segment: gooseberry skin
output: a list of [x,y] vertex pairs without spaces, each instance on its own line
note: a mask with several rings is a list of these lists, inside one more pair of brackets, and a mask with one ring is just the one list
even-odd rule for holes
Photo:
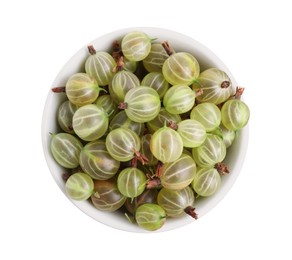
[[73,128],[75,132],[82,140],[89,141],[93,141],[98,139],[103,136],[106,132],[107,131],[109,122],[107,114],[105,113],[103,109],[99,107],[94,104],[90,104],[81,107],[76,111],[73,117]]
[[125,96],[130,89],[140,86],[140,81],[136,75],[131,72],[127,71],[118,71],[113,77],[109,85],[109,92],[116,104],[118,104],[123,101],[124,101],[125,97]]
[[162,165],[161,171],[160,180],[163,187],[168,189],[175,190],[179,190],[184,188],[188,186],[193,180],[195,176],[196,170],[196,164],[192,157],[188,155],[184,154],[182,154],[180,158],[175,161],[171,163],[166,163]]
[[76,111],[78,107],[72,103],[68,100],[66,100],[59,106],[57,117],[58,123],[62,130],[70,134],[74,134],[74,132],[72,122],[73,116]]
[[201,95],[196,98],[201,102],[210,102],[215,104],[219,104],[227,100],[231,96],[233,91],[232,84],[231,80],[225,72],[216,68],[210,68],[201,72],[199,76],[192,86],[194,90],[202,89],[203,91]]
[[162,73],[156,72],[150,72],[152,73],[148,73],[143,79],[141,83],[141,85],[146,86],[148,86],[156,90],[159,95],[160,99],[162,99],[169,88],[169,84],[165,79]]
[[165,94],[163,99],[163,103],[165,108],[169,113],[176,114],[180,114],[185,113],[191,110],[193,107],[195,103],[195,97],[196,97],[195,93],[189,86],[180,84],[181,85],[176,85],[169,88]]
[[139,136],[140,136],[144,133],[145,127],[143,123],[141,123],[135,122],[128,118],[125,112],[126,111],[120,111],[119,113],[115,115],[115,116],[111,121],[109,125],[109,129],[112,130],[119,128],[127,128],[133,131]]
[[178,123],[182,120],[181,119],[180,115],[175,115],[170,113],[163,107],[162,107],[159,112],[157,116],[152,120],[147,122],[147,127],[150,133],[153,133],[164,126],[165,125],[169,125],[170,122]]
[[81,150],[83,147],[82,143],[74,136],[70,134],[66,133],[57,133],[59,134],[52,135],[52,138],[50,148],[53,156],[57,163],[62,166],[66,168],[71,169],[78,167],[79,163],[79,158]]
[[143,204],[148,203],[152,203],[157,204],[157,200],[158,190],[156,189],[145,189],[141,194],[133,199],[129,198],[126,200],[124,205],[129,212],[130,213],[134,215],[138,207]]
[[98,141],[93,141],[86,144],[81,151],[79,160],[82,170],[89,175],[94,179],[99,180],[106,180],[112,178],[118,171],[120,166],[120,162],[111,157],[109,153],[106,148],[105,141],[103,140],[96,140]]
[[76,73],[71,76],[68,80],[66,84],[66,94],[69,100],[74,104],[78,106],[82,106],[93,103],[97,98],[99,95],[100,89],[95,79],[89,75],[85,73]]
[[132,121],[142,123],[149,121],[155,118],[158,114],[160,110],[161,106],[160,99],[158,93],[154,89],[144,86],[139,86],[141,87],[134,88],[128,91],[123,102],[127,104],[125,111],[127,115]]
[[151,45],[151,49],[150,52],[147,57],[143,60],[143,64],[145,68],[148,72],[160,72],[161,74],[162,70],[163,64],[165,61],[169,56],[166,52],[161,43],[154,43]]
[[219,127],[219,128],[212,132],[212,134],[215,134],[222,138],[223,138],[224,143],[227,149],[228,148],[232,145],[232,144],[235,139],[236,135],[236,132],[232,130],[227,129],[224,125],[221,124]]
[[191,148],[197,147],[201,145],[205,140],[207,135],[205,128],[201,123],[196,120],[191,119],[187,119],[182,121],[177,124],[178,128],[177,131],[180,135],[182,139],[184,147]]
[[117,181],[117,186],[119,191],[125,196],[129,198],[134,198],[140,195],[145,189],[147,180],[145,174],[140,170],[137,168],[131,167],[123,170],[119,173]]
[[250,114],[250,111],[248,107],[243,101],[236,99],[231,99],[224,103],[221,109],[222,124],[227,128],[227,129],[235,131],[239,130],[245,126],[248,122]]
[[195,192],[200,196],[205,197],[213,195],[219,188],[221,184],[221,177],[217,170],[213,167],[209,168],[202,168],[198,169],[192,182],[191,185]]
[[125,202],[127,198],[119,192],[118,188],[117,187],[116,180],[111,179],[109,180],[95,180],[94,183],[94,191],[92,195],[91,196],[91,200],[95,208],[96,208],[102,211],[109,212],[113,212],[117,210],[122,207]]
[[205,128],[207,132],[209,132],[213,131],[219,127],[221,120],[221,114],[220,110],[215,104],[211,103],[207,102],[209,103],[202,103],[193,108],[190,115],[190,118],[199,121]]
[[166,214],[164,209],[160,206],[156,204],[147,203],[138,207],[136,211],[135,218],[138,225],[140,227],[146,230],[150,231],[154,231],[160,229],[164,224],[166,220]]
[[134,61],[130,61],[125,58],[124,59],[124,65],[123,69],[130,72],[134,73],[136,71],[138,64],[138,62]]
[[117,106],[113,99],[110,95],[101,95],[103,96],[99,96],[96,101],[95,104],[103,109],[107,115],[110,121],[113,117],[114,117],[118,110]]
[[94,185],[93,181],[90,176],[84,173],[80,172],[76,173],[75,173],[69,177],[65,184],[65,189],[67,194],[71,199],[81,201],[87,200],[92,194],[94,189]]
[[106,147],[111,156],[115,159],[121,162],[125,162],[130,160],[134,158],[135,154],[135,152],[140,150],[141,144],[139,136],[133,131],[129,129],[123,128],[119,128],[113,130],[109,132],[106,138]]
[[121,42],[121,48],[124,56],[130,61],[140,61],[147,57],[151,49],[151,40],[148,36],[148,35],[142,32],[137,31],[133,31],[126,34],[123,38]]
[[181,155],[183,150],[183,142],[179,134],[174,130],[170,128],[165,126],[165,127],[161,128],[154,133],[151,138],[150,143],[150,149],[153,155],[159,160],[164,163],[176,161]]
[[215,164],[223,161],[226,155],[226,147],[223,140],[219,136],[212,134],[207,134],[207,136],[204,142],[201,146],[192,149],[192,151],[193,157],[197,165],[201,167],[210,167],[215,166]]
[[199,64],[195,57],[188,53],[184,52],[180,52],[172,54],[165,62],[164,62],[162,70],[165,79],[172,85],[177,85],[182,84],[189,85],[193,83],[197,78],[199,76],[200,70]]
[[152,137],[152,135],[150,134],[146,134],[141,137],[141,152],[148,160],[148,164],[149,166],[153,166],[157,164],[158,163],[158,159],[153,155],[150,149],[150,141]]
[[192,207],[194,206],[195,198],[193,190],[188,186],[186,188],[179,190],[172,190],[164,188],[163,188],[159,191],[157,199],[158,205],[160,205],[165,211],[167,216],[172,217],[179,217],[185,214],[185,209],[188,207]]
[[114,68],[116,67],[116,63],[112,56],[106,52],[101,51],[91,54],[86,60],[85,65],[85,69],[86,73],[95,79],[99,86],[105,86],[109,84],[114,74]]

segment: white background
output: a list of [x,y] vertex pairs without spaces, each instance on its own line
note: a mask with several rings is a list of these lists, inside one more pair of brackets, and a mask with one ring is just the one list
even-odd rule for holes
[[[291,259],[292,203],[291,105],[292,47],[291,27],[292,19],[290,1],[202,1],[150,1],[109,0],[105,1],[14,1],[0,1],[0,63],[1,67],[0,86],[0,139],[0,174],[0,259],[112,259],[116,258],[139,259],[191,259]],[[230,69],[239,84],[245,87],[244,99],[251,109],[249,149],[240,175],[232,189],[218,206],[197,222],[170,232],[151,234],[136,234],[115,230],[93,220],[72,205],[55,184],[46,164],[41,145],[41,121],[44,103],[51,84],[58,72],[69,58],[88,42],[108,32],[134,26],[155,26],[174,30],[190,36],[205,45],[218,55]]]

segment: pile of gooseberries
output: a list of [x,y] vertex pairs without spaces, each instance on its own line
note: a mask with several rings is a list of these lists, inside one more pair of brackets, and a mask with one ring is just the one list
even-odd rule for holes
[[168,42],[161,42],[140,31],[126,33],[120,41],[116,41],[106,50],[95,50],[94,45],[87,46],[88,56],[84,63],[84,69],[68,78],[65,86],[55,86],[52,91],[66,96],[66,100],[60,105],[56,117],[60,131],[51,134],[51,153],[56,162],[64,169],[63,179],[66,193],[71,200],[87,201],[98,210],[123,214],[132,223],[148,231],[154,231],[162,227],[168,218],[178,218],[186,214],[197,219],[201,213],[195,210],[196,204],[201,198],[213,196],[220,188],[221,178],[229,173],[228,165],[223,164],[229,148],[237,137],[239,131],[248,123],[250,111],[248,107],[241,99],[243,88],[234,87],[230,78],[225,72],[217,68],[209,68],[200,72],[200,64],[193,53],[174,51]]

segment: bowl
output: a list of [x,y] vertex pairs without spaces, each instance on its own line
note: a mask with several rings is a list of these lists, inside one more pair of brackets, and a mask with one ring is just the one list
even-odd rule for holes
[[[229,70],[225,65],[214,53],[197,41],[185,35],[166,29],[145,27],[143,28],[128,28],[112,32],[100,37],[85,45],[66,63],[50,86],[49,91],[44,108],[42,122],[42,139],[44,154],[51,173],[56,183],[66,196],[65,188],[65,184],[62,178],[62,174],[65,170],[55,162],[50,151],[50,144],[51,138],[49,133],[55,133],[59,131],[56,115],[58,107],[66,98],[65,94],[53,94],[50,88],[58,86],[64,86],[68,78],[73,74],[84,70],[84,65],[85,61],[88,56],[87,45],[93,45],[98,50],[109,50],[114,40],[119,40],[127,33],[133,31],[143,31],[152,38],[157,38],[157,41],[169,41],[176,51],[185,51],[194,55],[199,62],[202,71],[213,66],[224,71],[228,74],[232,81],[233,87],[237,86],[236,81]],[[194,222],[199,222],[199,220],[219,203],[229,191],[239,175],[245,156],[247,150],[248,138],[248,126],[239,131],[238,135],[233,144],[229,149],[225,161],[228,166],[231,173],[223,178],[221,186],[217,193],[210,197],[198,200],[196,204],[196,210],[200,219],[196,220],[187,215],[179,218],[168,218],[165,224],[158,232],[172,230]],[[96,220],[108,226],[121,230],[132,232],[147,232],[136,225],[129,222],[123,214],[102,212],[93,207],[91,203],[87,201],[75,201],[68,198],[72,203],[86,214]]]

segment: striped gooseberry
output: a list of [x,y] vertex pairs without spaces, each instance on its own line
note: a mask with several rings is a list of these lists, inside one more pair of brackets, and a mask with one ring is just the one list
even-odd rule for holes
[[109,129],[111,130],[119,128],[126,128],[130,129],[136,133],[139,136],[143,135],[145,128],[144,124],[142,123],[135,122],[128,118],[125,112],[126,111],[120,111],[119,113],[114,116],[109,125]]
[[79,139],[72,135],[67,133],[59,133],[57,134],[52,134],[52,138],[50,146],[51,151],[54,158],[58,164],[66,168],[71,169],[76,168],[79,164],[79,158],[81,150],[83,146]]
[[134,158],[136,153],[140,150],[141,144],[139,136],[133,131],[129,129],[125,128],[118,128],[109,132],[106,138],[106,147],[111,156],[115,159],[119,161],[124,162],[128,161]]
[[102,211],[111,212],[115,211],[122,207],[127,198],[118,191],[116,180],[112,179],[108,179],[110,180],[95,180],[94,183],[94,191],[92,195],[91,196],[91,200],[95,208],[96,208]]
[[166,163],[161,167],[160,174],[159,178],[160,178],[161,185],[165,188],[173,190],[178,190],[182,189],[186,187],[191,183],[194,178],[196,171],[196,164],[192,157],[188,155],[184,154],[182,154],[180,158],[175,161],[170,163]]
[[114,101],[118,104],[124,100],[126,93],[131,89],[140,86],[140,81],[136,75],[131,72],[123,70],[118,72],[113,76],[113,77],[109,85],[109,92]]
[[116,104],[113,99],[110,95],[101,95],[103,96],[99,96],[96,101],[95,104],[103,109],[107,115],[110,121],[113,117],[114,117],[118,110]]
[[169,50],[169,46],[168,43],[163,43],[164,48],[165,48],[170,56],[165,61],[163,64],[162,72],[165,78],[170,84],[175,85],[183,84],[190,85],[196,80],[199,75],[200,71],[200,67],[198,62],[195,57],[191,54],[186,52],[181,52],[175,53]]
[[134,215],[138,207],[143,204],[148,203],[153,203],[157,204],[157,200],[158,190],[156,189],[145,189],[141,194],[133,199],[129,198],[126,200],[124,205],[129,212]]
[[81,107],[76,111],[73,117],[73,128],[75,132],[82,140],[89,141],[93,141],[98,139],[103,136],[106,132],[108,128],[108,117],[107,115],[102,108],[97,106],[94,104],[90,104]]
[[219,127],[221,120],[221,114],[220,109],[214,104],[209,102],[207,103],[202,103],[193,108],[190,115],[190,118],[196,120],[202,124],[205,128],[207,132],[209,132],[213,131]]
[[164,209],[160,206],[156,204],[151,203],[147,203],[138,207],[135,214],[135,218],[138,225],[139,226],[144,229],[150,231],[154,231],[160,229],[164,224],[166,220],[166,214]]
[[168,89],[164,96],[163,100],[163,104],[165,108],[169,113],[176,114],[182,114],[187,112],[191,110],[195,104],[195,100],[196,94],[189,86],[181,84],[179,85],[175,85]]
[[161,43],[154,43],[151,45],[151,49],[150,52],[147,57],[143,60],[143,65],[148,72],[160,72],[161,74],[162,70],[163,64],[165,61],[169,56],[165,50]]
[[192,119],[185,119],[177,124],[177,131],[180,135],[182,139],[184,148],[185,147],[192,148],[200,146],[205,140],[207,135],[206,132],[205,128],[201,123],[196,120]]
[[147,122],[147,127],[150,133],[153,133],[165,125],[169,125],[172,122],[177,124],[178,123],[182,120],[181,119],[180,115],[175,115],[170,113],[163,107],[162,107],[159,112],[157,116],[152,120]]
[[209,167],[207,168],[202,168],[198,169],[192,182],[191,185],[195,192],[200,196],[206,197],[209,196],[213,195],[219,188],[221,184],[221,177],[218,171],[213,167]]
[[152,73],[148,73],[143,79],[141,83],[142,86],[148,86],[156,90],[159,95],[160,99],[162,99],[169,88],[169,84],[165,79],[162,73],[158,72],[150,72]]
[[157,92],[153,89],[149,87],[143,86],[133,88],[128,91],[126,95],[123,103],[120,103],[119,108],[124,109],[127,115],[132,121],[142,123],[149,121],[155,118],[158,114],[161,108],[161,104],[159,96]]
[[195,198],[193,190],[188,186],[180,190],[172,190],[164,188],[163,188],[159,191],[157,199],[158,205],[160,205],[165,211],[168,217],[179,217],[186,213],[196,219],[198,218],[198,216],[194,209]]
[[235,131],[239,130],[245,126],[248,122],[250,114],[250,111],[248,107],[243,101],[236,99],[231,99],[224,103],[221,109],[222,124],[227,128],[227,129]]
[[130,61],[140,61],[147,57],[151,49],[151,40],[148,35],[143,32],[137,31],[134,31],[127,33],[123,38],[121,42],[121,48],[124,56]]
[[94,78],[89,75],[85,73],[76,73],[71,76],[68,80],[65,87],[66,91],[66,94],[69,100],[74,104],[78,106],[82,106],[93,103],[97,98],[99,95],[100,90],[104,89],[100,88],[98,84]]
[[130,167],[121,171],[118,176],[117,183],[118,190],[125,196],[129,198],[133,199],[141,194],[145,189],[147,180],[145,175],[140,169],[132,167]]
[[216,135],[212,134],[207,134],[207,136],[204,142],[201,146],[193,148],[192,151],[193,157],[198,166],[203,167],[211,167],[223,161],[226,155],[226,147],[222,138]]
[[103,140],[96,140],[98,141],[93,141],[86,144],[81,151],[80,156],[79,162],[81,167],[84,172],[90,175],[93,179],[100,180],[106,180],[112,178],[117,172],[119,170],[120,162],[114,159],[109,153],[106,148],[105,141]]
[[58,123],[62,130],[68,133],[73,134],[74,134],[74,132],[72,122],[73,116],[76,111],[78,107],[72,103],[68,100],[65,100],[60,106],[58,110],[57,117]]
[[65,189],[67,194],[71,199],[80,201],[87,200],[92,194],[94,190],[94,185],[93,181],[90,176],[82,172],[78,172],[73,174],[68,178],[68,179],[65,184]]
[[112,56],[108,53],[103,51],[100,51],[96,52],[96,51],[92,45],[91,45],[87,47],[90,54],[85,63],[85,70],[87,74],[94,78],[99,86],[105,86],[109,84],[114,74],[114,69],[116,65],[116,63]]
[[232,94],[233,90],[231,81],[227,74],[223,71],[216,68],[210,68],[201,72],[199,76],[192,86],[194,90],[203,89],[202,94],[197,98],[201,102],[210,102],[215,104],[219,104],[227,100]]
[[164,126],[156,131],[152,136],[150,142],[150,149],[153,155],[159,160],[164,163],[176,161],[181,155],[183,150],[183,142],[179,134],[174,130],[168,127]]

